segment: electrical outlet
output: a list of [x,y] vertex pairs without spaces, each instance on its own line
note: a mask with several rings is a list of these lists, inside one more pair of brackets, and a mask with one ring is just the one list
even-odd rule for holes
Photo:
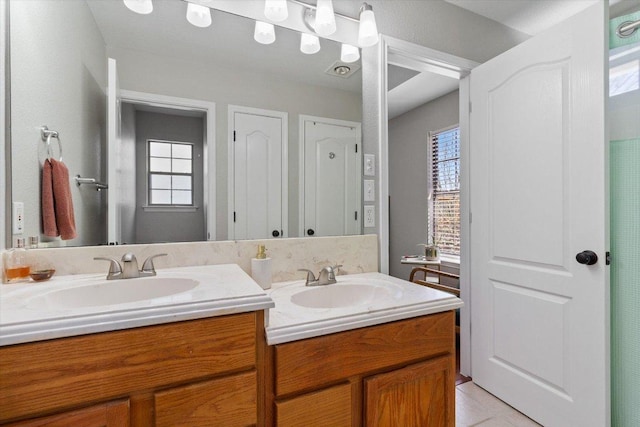
[[375,181],[373,180],[364,180],[364,201],[367,202],[371,202],[375,201]]
[[367,176],[375,176],[375,155],[371,154],[365,154],[364,157],[364,175]]
[[369,227],[367,228],[375,227],[375,206],[369,205],[365,205],[364,208],[364,227]]
[[24,202],[12,202],[12,222],[13,234],[23,234],[24,230]]

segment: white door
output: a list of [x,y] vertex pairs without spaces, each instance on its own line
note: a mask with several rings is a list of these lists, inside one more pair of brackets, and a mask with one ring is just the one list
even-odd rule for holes
[[230,205],[232,210],[230,221],[230,239],[261,239],[275,237],[286,237],[287,185],[286,162],[286,138],[287,118],[286,113],[264,111],[230,106],[232,150],[231,183]]
[[[472,375],[474,382],[545,426],[609,426],[609,314],[608,268],[605,261],[608,248],[605,110],[606,1],[590,8],[473,70],[471,76],[471,216]],[[577,262],[576,254],[590,249],[599,256],[596,265],[584,265]]]
[[107,196],[107,238],[109,244],[121,244],[121,231],[120,210],[118,206],[119,191],[118,186],[119,161],[121,149],[120,130],[120,110],[119,85],[116,64],[116,60],[112,58],[108,58],[107,110],[107,181],[108,185]]
[[304,210],[301,236],[328,236],[361,234],[361,149],[360,145],[361,133],[361,123],[343,121],[307,116],[302,116],[301,121],[303,139],[304,179],[304,192],[301,196]]

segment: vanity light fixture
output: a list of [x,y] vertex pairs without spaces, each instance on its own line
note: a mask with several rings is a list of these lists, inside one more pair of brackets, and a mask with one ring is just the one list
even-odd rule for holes
[[378,43],[379,37],[375,17],[372,6],[364,2],[360,10],[360,16],[359,31],[358,42],[361,47],[369,47]]
[[314,35],[306,33],[301,33],[300,51],[305,54],[314,54],[318,52],[321,48],[319,38]]
[[186,17],[189,22],[193,25],[197,27],[204,28],[210,26],[212,22],[211,14],[209,8],[204,6],[188,2],[187,5],[187,10]]
[[153,10],[153,5],[152,0],[123,0],[126,7],[132,11],[141,14],[150,14]]
[[357,61],[360,57],[359,49],[355,46],[343,43],[341,47],[341,61],[347,63],[351,63]]
[[276,38],[275,33],[274,25],[273,24],[260,21],[256,21],[254,35],[254,39],[258,42],[262,44],[270,44],[274,42]]
[[264,13],[265,17],[270,20],[276,22],[280,22],[286,20],[288,17],[288,11],[287,0],[265,0],[265,4]]
[[315,17],[315,29],[316,33],[322,36],[328,36],[334,33],[337,29],[332,0],[318,0]]

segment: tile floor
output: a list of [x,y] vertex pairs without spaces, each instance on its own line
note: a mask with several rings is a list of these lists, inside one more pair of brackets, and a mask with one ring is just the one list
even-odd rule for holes
[[540,425],[535,422],[484,390],[472,382],[466,382],[456,387],[456,427],[535,427]]

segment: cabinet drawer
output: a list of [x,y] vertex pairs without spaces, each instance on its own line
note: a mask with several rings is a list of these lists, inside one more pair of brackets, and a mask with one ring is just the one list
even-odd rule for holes
[[394,322],[275,346],[275,385],[276,397],[320,387],[352,376],[375,371],[440,354],[452,353],[454,346],[454,311],[442,313]]
[[257,421],[257,406],[256,371],[240,374],[156,393],[155,400],[156,427],[205,427],[216,426],[235,427],[256,425]]
[[352,416],[351,412],[352,398],[352,387],[349,383],[316,392],[309,393],[305,395],[276,403],[276,422],[278,427],[303,427],[312,426],[335,427],[347,427],[352,425]]
[[67,427],[72,426],[95,427],[129,427],[129,401],[125,400],[96,405],[90,407],[66,412],[50,416],[9,424],[5,427]]
[[0,395],[2,399],[0,422],[29,415],[50,413],[61,407],[70,407],[130,394],[137,390],[148,390],[234,370],[251,369],[256,364],[256,313],[247,313],[118,331],[9,346],[0,348]]

